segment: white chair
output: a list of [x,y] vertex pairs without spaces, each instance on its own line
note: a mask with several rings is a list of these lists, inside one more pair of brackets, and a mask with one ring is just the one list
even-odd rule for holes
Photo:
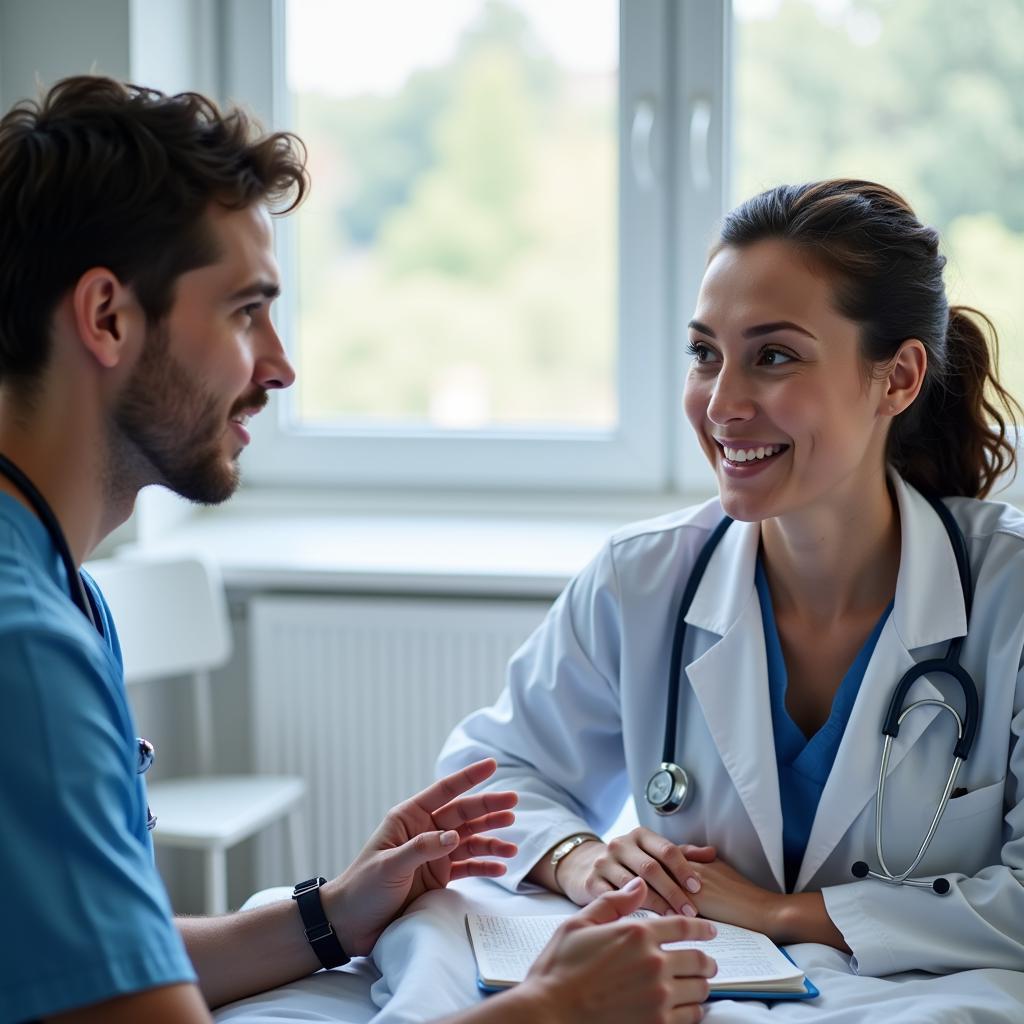
[[296,878],[306,863],[302,806],[305,793],[304,779],[289,776],[213,775],[213,738],[209,672],[227,663],[231,653],[231,634],[226,598],[217,573],[201,561],[189,558],[161,561],[114,558],[89,562],[85,568],[97,581],[112,611],[123,654],[126,683],[191,675],[197,757],[196,776],[158,781],[147,786],[149,804],[158,821],[152,836],[158,845],[201,850],[204,856],[206,913],[219,914],[227,911],[226,850],[276,821],[287,818],[292,871]]

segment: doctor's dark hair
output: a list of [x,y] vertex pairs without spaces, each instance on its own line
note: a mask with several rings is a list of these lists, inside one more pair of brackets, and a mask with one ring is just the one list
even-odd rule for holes
[[58,302],[89,268],[105,267],[131,286],[151,326],[161,320],[173,306],[176,281],[183,273],[215,262],[218,255],[205,215],[212,201],[234,210],[264,202],[274,213],[287,213],[300,203],[308,187],[304,146],[296,136],[282,132],[266,134],[239,108],[222,112],[208,99],[192,92],[172,95],[98,76],[75,76],[61,81],[36,101],[22,100],[0,119],[0,381],[19,379],[19,395],[27,398],[47,361],[52,315]]
[[741,247],[766,239],[779,239],[794,244],[834,283],[834,308],[860,327],[863,358],[872,369],[893,359],[904,341],[916,337],[927,350],[928,365],[921,391],[911,406],[893,420],[887,441],[887,461],[913,486],[937,495],[983,497],[1006,470],[1015,469],[1015,448],[1007,426],[1024,421],[1020,405],[997,381],[998,342],[989,317],[972,308],[948,305],[943,278],[945,258],[939,251],[939,233],[921,223],[903,198],[886,187],[868,181],[843,179],[776,187],[750,198],[726,216],[712,256],[726,246]]

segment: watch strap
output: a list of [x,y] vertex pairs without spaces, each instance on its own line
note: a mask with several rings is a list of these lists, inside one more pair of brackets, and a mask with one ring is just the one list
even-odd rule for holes
[[322,877],[316,877],[296,884],[291,897],[297,904],[304,928],[305,935],[311,947],[324,968],[329,969],[347,963],[350,958],[345,952],[324,910],[319,888],[327,881]]

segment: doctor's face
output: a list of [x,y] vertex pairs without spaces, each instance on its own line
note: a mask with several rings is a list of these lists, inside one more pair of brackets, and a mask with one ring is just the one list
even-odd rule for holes
[[885,385],[872,379],[860,354],[858,326],[832,308],[833,285],[787,242],[768,239],[742,248],[725,247],[711,260],[703,280],[688,338],[692,359],[684,387],[685,411],[715,472],[725,513],[742,521],[758,521],[824,503],[847,504],[884,479],[885,422],[878,415]]

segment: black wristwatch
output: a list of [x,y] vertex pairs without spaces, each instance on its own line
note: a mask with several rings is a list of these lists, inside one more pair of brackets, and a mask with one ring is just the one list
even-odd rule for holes
[[325,914],[319,889],[327,880],[322,877],[317,877],[295,884],[291,898],[296,901],[304,927],[305,934],[315,954],[325,969],[341,966],[350,960],[339,941],[333,927]]

